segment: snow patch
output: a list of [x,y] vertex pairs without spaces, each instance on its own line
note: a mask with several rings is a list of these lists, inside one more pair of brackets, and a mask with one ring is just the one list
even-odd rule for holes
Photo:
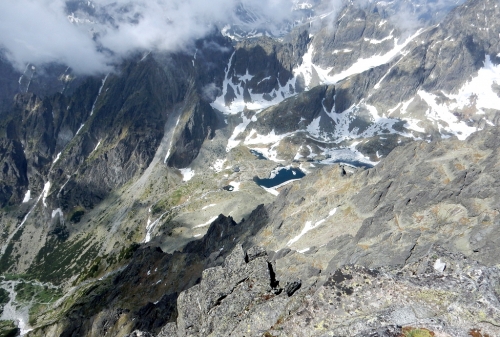
[[224,165],[227,160],[225,159],[217,159],[213,165],[210,167],[217,173],[221,172],[224,168]]
[[406,122],[404,126],[406,129],[415,131],[421,133],[425,133],[425,128],[422,127],[417,124],[421,121],[420,120],[408,118],[409,119],[405,119],[405,123]]
[[63,216],[63,213],[61,209],[59,208],[58,208],[52,211],[52,218],[55,218],[56,215],[60,215],[59,216],[62,220]]
[[252,129],[248,136],[246,138],[244,142],[245,145],[267,145],[272,144],[266,148],[249,148],[261,153],[265,157],[270,160],[277,162],[284,161],[277,158],[277,148],[282,140],[287,137],[293,134],[293,132],[279,135],[275,133],[274,129],[267,135],[259,135],[255,129]]
[[54,165],[60,158],[61,154],[61,153],[62,152],[59,152],[53,162]]
[[216,204],[212,204],[205,206],[201,209],[204,210],[208,208],[216,206]]
[[240,190],[240,186],[241,182],[237,182],[233,181],[228,184],[233,187],[232,193],[233,192],[235,192]]
[[183,177],[183,181],[185,182],[189,181],[194,177],[195,173],[195,171],[190,168],[184,168],[179,170],[181,173]]
[[261,187],[269,193],[275,196],[278,196],[279,195],[279,191],[278,191],[274,188],[267,188],[263,186],[259,186]]
[[325,137],[321,131],[320,127],[321,125],[321,116],[319,116],[313,120],[312,121],[307,127],[306,129],[309,134],[314,137],[319,138],[325,138]]
[[242,117],[243,122],[236,126],[231,136],[228,140],[228,143],[226,148],[226,152],[228,152],[239,145],[241,141],[236,139],[240,133],[242,133],[250,123],[251,119],[246,118],[243,114],[242,116]]
[[252,129],[250,133],[244,141],[245,145],[262,144],[269,144],[278,142],[287,137],[292,134],[291,133],[281,134],[283,135],[278,135],[276,134],[274,129],[267,135],[259,135],[255,129]]
[[199,228],[204,227],[209,225],[213,222],[219,217],[217,216],[215,216],[211,218],[205,223],[201,224],[194,227],[192,228]]
[[385,41],[393,39],[395,37],[391,34],[394,32],[391,32],[388,36],[380,40],[375,39],[371,39],[365,38],[364,39],[365,42],[369,42],[371,44],[380,44],[384,42]]
[[178,125],[180,120],[180,115],[176,122],[174,129],[172,132],[172,135],[170,141],[168,150],[164,160],[164,164],[166,164],[169,157],[171,153],[172,144],[173,138],[174,132],[175,134],[175,129]]
[[335,208],[334,210],[330,211],[329,215],[324,219],[320,220],[313,224],[312,221],[307,221],[304,227],[300,233],[295,237],[290,240],[287,244],[287,246],[290,246],[296,242],[304,235],[311,230],[318,227],[319,226],[324,223],[327,219],[335,214],[337,209]]
[[[236,114],[242,111],[246,108],[250,110],[256,110],[260,111],[266,108],[277,104],[289,97],[295,95],[295,90],[290,88],[295,88],[296,81],[295,77],[291,78],[285,85],[277,87],[279,89],[273,89],[270,93],[262,94],[255,94],[251,88],[247,93],[250,98],[250,100],[244,98],[246,83],[253,79],[254,75],[250,75],[247,68],[245,75],[238,75],[230,73],[235,53],[233,53],[230,58],[227,66],[225,70],[225,75],[222,87],[222,94],[210,105],[214,108],[226,114]],[[228,88],[230,88],[235,97],[231,103],[227,104],[225,99],[228,92]],[[223,34],[228,27],[227,26],[222,29]],[[232,82],[235,77],[236,84]],[[266,78],[261,81],[267,80],[269,78]]]
[[146,228],[146,235],[144,240],[143,243],[147,243],[151,241],[152,237],[152,234],[155,228],[163,217],[168,213],[170,212],[168,211],[164,213],[158,218],[158,219],[153,222],[152,223],[150,218],[148,218]]
[[335,50],[331,53],[333,54],[344,53],[349,53],[353,51],[350,49],[344,49],[342,50]]
[[[420,90],[416,93],[428,104],[429,108],[426,113],[427,120],[435,121],[438,127],[440,132],[448,132],[456,135],[459,140],[464,140],[471,134],[477,130],[477,128],[469,126],[466,122],[459,120],[452,112],[454,103],[450,105],[442,104],[438,104],[436,100],[438,98],[436,95]],[[406,123],[411,123],[408,119]]]
[[344,163],[348,164],[353,162],[357,162],[371,166],[376,166],[377,162],[372,161],[367,157],[363,156],[363,154],[356,150],[355,147],[358,143],[354,142],[350,147],[346,148],[336,149],[324,148],[320,148],[322,152],[321,154],[328,158],[318,162],[321,164],[325,164]]
[[439,272],[444,272],[444,271],[446,267],[446,263],[443,262],[439,259],[437,259],[434,264],[434,269]]
[[23,200],[22,203],[26,203],[30,201],[31,197],[31,192],[32,191],[28,190],[25,195]]
[[[303,57],[302,63],[300,66],[293,70],[295,76],[303,75],[305,80],[306,85],[309,89],[312,83],[313,74],[316,73],[318,76],[321,84],[334,84],[350,76],[361,73],[375,67],[388,63],[395,57],[401,54],[405,47],[423,31],[419,30],[402,43],[398,45],[398,39],[394,39],[394,48],[386,53],[381,55],[374,55],[366,59],[362,58],[358,59],[351,67],[337,74],[332,74],[334,68],[332,67],[325,69],[313,64],[312,60],[314,52],[314,47],[312,43],[307,52]],[[379,40],[372,40],[373,44],[379,42]],[[392,38],[390,35],[387,39]],[[384,40],[380,40],[381,43]]]
[[44,207],[47,207],[46,200],[47,197],[50,190],[51,185],[50,181],[47,181],[44,186],[44,188],[42,194],[43,198],[42,200]]

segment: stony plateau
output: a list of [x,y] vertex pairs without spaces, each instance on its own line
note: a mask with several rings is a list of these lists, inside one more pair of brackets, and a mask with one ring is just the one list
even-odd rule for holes
[[[292,20],[269,27],[254,6],[239,4],[234,21],[210,31],[180,50],[139,50],[125,56],[110,73],[84,75],[61,63],[29,64],[21,71],[11,64],[7,54],[0,54],[0,336],[327,336],[447,336],[500,337],[500,125],[500,8],[497,0],[400,1],[339,1],[337,8],[327,1],[293,2]],[[115,19],[102,13],[121,4],[99,7],[101,2],[67,1],[68,21],[82,26]],[[123,6],[118,12],[128,14],[132,7]]]

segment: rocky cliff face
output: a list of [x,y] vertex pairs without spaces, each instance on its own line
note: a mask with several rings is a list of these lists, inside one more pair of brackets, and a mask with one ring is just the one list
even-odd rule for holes
[[[299,10],[308,13],[307,20],[284,24],[278,32],[244,30],[259,21],[243,5],[239,16],[248,23],[215,31],[180,52],[151,51],[128,56],[112,73],[96,76],[79,76],[63,65],[29,65],[20,73],[0,59],[0,242],[0,319],[8,321],[0,330],[37,336],[254,336],[408,336],[409,332],[440,336],[490,336],[499,335],[498,234],[498,146],[499,66],[498,7],[494,0],[453,1],[347,2],[334,10],[321,0]],[[419,12],[418,20],[405,26],[396,20],[395,12]]]

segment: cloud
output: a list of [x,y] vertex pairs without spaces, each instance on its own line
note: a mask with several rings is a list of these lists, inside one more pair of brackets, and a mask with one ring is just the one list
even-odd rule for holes
[[401,0],[396,2],[388,8],[388,12],[391,16],[392,22],[402,30],[411,31],[415,31],[423,26],[428,25],[435,24],[441,21],[451,10],[459,5],[463,4],[466,0]]
[[213,102],[222,92],[221,92],[220,88],[217,87],[215,83],[211,83],[202,88],[202,98],[209,102]]
[[[174,51],[189,48],[194,40],[202,37],[213,30],[214,26],[221,28],[228,24],[248,30],[257,29],[266,29],[271,32],[278,33],[285,27],[290,28],[294,23],[310,14],[310,9],[327,9],[335,12],[344,4],[345,0],[210,0],[84,0],[0,0],[0,50],[4,51],[6,57],[20,70],[24,69],[27,63],[40,64],[53,62],[64,63],[80,73],[94,73],[110,71],[117,62],[136,50],[155,50]],[[436,0],[430,3],[447,3],[458,0]],[[371,0],[355,0],[365,3],[374,2]],[[404,2],[411,0],[398,0]]]
[[90,33],[83,30],[68,21],[64,12],[64,3],[60,1],[36,0],[17,0],[0,2],[0,43],[7,52],[7,57],[17,68],[24,68],[27,62],[41,63],[60,62],[84,72],[93,72],[106,66],[106,56],[98,52]]
[[292,0],[272,0],[261,3],[255,0],[210,0],[118,0],[72,1],[56,0],[17,0],[0,2],[0,46],[6,53],[7,58],[19,69],[23,69],[27,63],[41,64],[52,62],[64,63],[78,72],[89,73],[109,71],[111,65],[135,50],[149,50],[156,49],[170,51],[186,48],[193,40],[202,37],[213,29],[214,24],[224,24],[241,20],[236,9],[247,8],[258,22],[243,22],[249,25],[253,24],[278,23],[292,18]]

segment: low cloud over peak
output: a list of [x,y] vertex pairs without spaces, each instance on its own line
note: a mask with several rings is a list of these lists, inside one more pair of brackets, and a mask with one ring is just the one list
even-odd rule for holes
[[[212,30],[215,24],[222,25],[238,21],[248,25],[255,24],[278,24],[287,20],[292,20],[297,11],[292,11],[295,0],[273,0],[261,3],[254,0],[237,1],[233,0],[97,0],[91,1],[35,0],[0,1],[0,48],[4,50],[7,58],[19,69],[23,69],[27,63],[41,64],[52,62],[59,62],[65,64],[82,73],[94,73],[108,71],[112,65],[133,51],[157,49],[171,51],[184,48],[195,39],[200,38]],[[245,22],[237,15],[242,6],[249,9],[250,15],[249,20]]]
[[[110,71],[112,66],[131,53],[138,50],[155,50],[176,51],[189,47],[194,40],[202,37],[213,30],[214,26],[221,28],[230,25],[244,31],[266,31],[277,36],[286,29],[314,14],[314,8],[336,12],[349,0],[271,0],[263,2],[256,0],[108,0],[18,0],[0,2],[0,50],[17,69],[23,70],[29,62],[38,65],[54,62],[65,64],[78,73],[97,73]],[[436,3],[460,2],[464,0],[437,0]],[[373,3],[375,0],[356,0],[357,3]],[[405,3],[411,0],[397,0]]]

